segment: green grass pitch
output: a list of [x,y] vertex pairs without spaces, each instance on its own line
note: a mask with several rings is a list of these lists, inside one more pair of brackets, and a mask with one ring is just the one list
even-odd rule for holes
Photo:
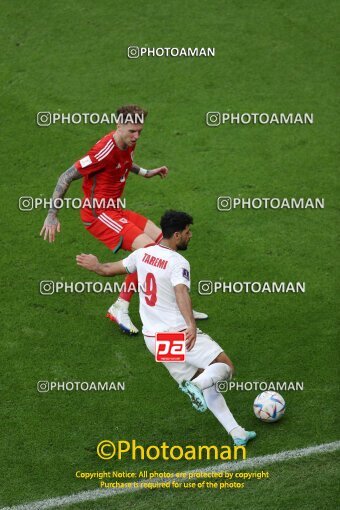
[[[103,439],[136,439],[144,444],[231,444],[226,434],[211,414],[197,415],[164,369],[153,361],[141,337],[127,338],[103,317],[113,298],[107,294],[39,294],[39,280],[96,281],[101,278],[77,268],[74,256],[80,252],[96,253],[102,261],[116,260],[125,254],[113,255],[83,229],[78,211],[64,209],[60,214],[62,230],[53,246],[43,242],[39,235],[46,211],[20,212],[18,206],[19,196],[49,197],[61,172],[69,167],[112,127],[86,124],[37,127],[36,112],[111,112],[124,103],[138,103],[150,111],[134,160],[147,169],[165,164],[171,169],[168,180],[144,180],[131,174],[126,187],[127,206],[158,222],[163,211],[170,207],[187,211],[194,216],[193,237],[187,254],[192,270],[194,308],[209,313],[210,319],[200,327],[221,344],[236,365],[238,381],[304,381],[304,392],[282,392],[288,405],[285,418],[273,426],[258,422],[251,409],[257,391],[227,393],[227,401],[239,422],[259,435],[247,448],[248,458],[337,441],[337,290],[336,286],[337,148],[337,19],[340,10],[336,1],[217,1],[131,2],[76,0],[0,2],[1,7],[3,28],[1,38],[2,57],[1,72],[3,141],[1,178],[3,269],[1,368],[1,507],[72,494],[97,488],[97,483],[76,480],[75,470],[188,470],[213,463],[102,461],[95,455],[96,444]],[[250,482],[240,491],[147,491],[66,507],[74,509],[206,509],[284,508],[327,509],[336,508],[336,453],[269,465],[270,480]],[[238,112],[314,112],[314,125],[227,125],[211,129],[204,124],[207,111]],[[226,213],[217,212],[216,198],[221,195],[248,197],[324,197],[324,210],[237,210]],[[196,283],[202,279],[229,281],[306,281],[306,294],[222,294],[199,296]],[[128,45],[164,47],[216,47],[215,58],[146,58],[130,60],[126,54]],[[125,392],[63,392],[37,393],[38,380],[126,381]],[[72,184],[67,197],[81,197],[80,181]],[[140,326],[136,297],[132,305],[132,319]]]

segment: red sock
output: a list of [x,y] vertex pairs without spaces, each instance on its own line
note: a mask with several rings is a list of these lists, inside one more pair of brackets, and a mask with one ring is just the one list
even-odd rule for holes
[[123,289],[125,289],[121,291],[119,295],[120,298],[126,300],[124,301],[130,302],[133,295],[137,289],[138,285],[138,276],[136,271],[135,273],[129,274],[127,275],[125,279]]

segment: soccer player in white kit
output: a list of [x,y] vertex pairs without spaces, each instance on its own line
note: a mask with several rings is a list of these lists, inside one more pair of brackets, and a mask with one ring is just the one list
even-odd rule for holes
[[137,272],[139,281],[140,314],[143,325],[143,332],[146,345],[150,352],[155,356],[155,334],[162,332],[185,332],[186,340],[186,354],[184,362],[163,362],[171,375],[179,384],[180,389],[188,395],[195,409],[202,412],[209,408],[224,428],[232,437],[235,445],[246,445],[249,440],[256,437],[255,432],[247,432],[236,422],[221,393],[217,391],[216,385],[219,381],[231,379],[234,369],[233,364],[220,346],[206,334],[196,328],[189,291],[190,287],[190,264],[178,251],[186,250],[192,235],[190,229],[193,219],[187,213],[175,211],[166,211],[160,221],[163,237],[161,243],[136,250],[126,258],[118,262],[101,264],[94,255],[81,254],[76,257],[77,264],[102,276],[110,276]]

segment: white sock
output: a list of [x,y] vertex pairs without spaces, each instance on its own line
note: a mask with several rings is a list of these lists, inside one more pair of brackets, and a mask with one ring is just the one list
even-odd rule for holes
[[[232,437],[246,437],[245,431],[239,426],[228,407],[224,398],[221,393],[217,392],[214,386],[202,390],[208,407],[224,428]],[[244,436],[243,436],[242,431],[244,432]]]
[[230,434],[233,438],[237,438],[246,439],[247,435],[247,433],[245,429],[240,426],[238,426],[236,427],[230,431]]
[[201,391],[212,386],[219,381],[224,380],[228,380],[230,376],[231,370],[227,364],[223,363],[213,363],[206,368],[202,373],[190,382],[194,383]]

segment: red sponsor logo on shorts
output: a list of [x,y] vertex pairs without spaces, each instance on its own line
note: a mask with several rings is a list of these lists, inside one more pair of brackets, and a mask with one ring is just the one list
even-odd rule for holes
[[157,362],[185,362],[185,332],[165,332],[163,333],[156,333],[156,349],[155,358]]

